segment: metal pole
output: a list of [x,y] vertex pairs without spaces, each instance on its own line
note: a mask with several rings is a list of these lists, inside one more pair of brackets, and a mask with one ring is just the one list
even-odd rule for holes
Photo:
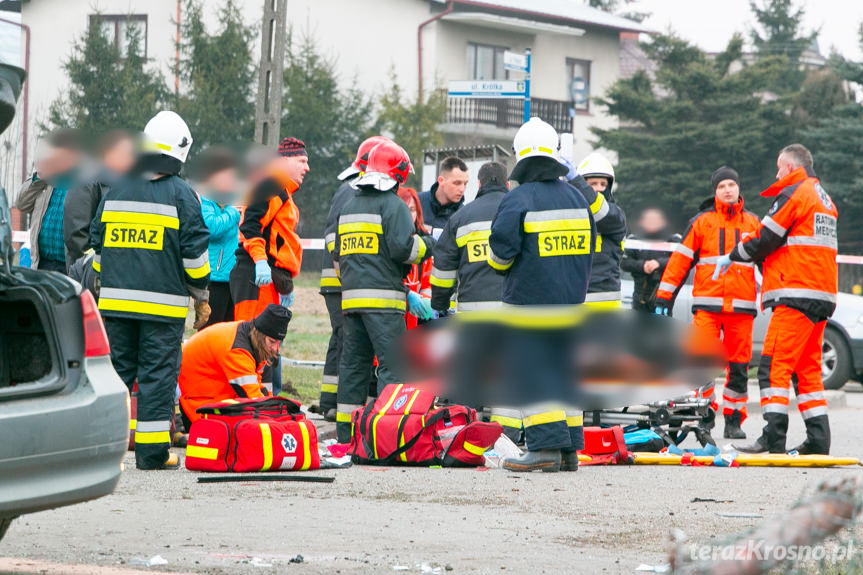
[[526,123],[530,120],[531,102],[530,92],[531,72],[531,48],[526,48],[526,63],[525,86],[524,109],[524,122]]
[[262,23],[261,54],[259,84],[256,103],[255,128],[255,141],[267,147],[274,148],[278,145],[282,107],[283,70],[286,35],[286,20],[287,0],[264,0],[264,6]]

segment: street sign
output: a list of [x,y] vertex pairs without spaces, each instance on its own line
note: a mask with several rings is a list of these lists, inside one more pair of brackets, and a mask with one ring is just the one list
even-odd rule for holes
[[520,72],[527,72],[528,65],[527,60],[527,56],[524,54],[520,54],[508,51],[505,51],[503,59],[505,69]]
[[525,98],[525,82],[521,81],[497,80],[478,80],[476,81],[449,81],[448,97],[476,98]]

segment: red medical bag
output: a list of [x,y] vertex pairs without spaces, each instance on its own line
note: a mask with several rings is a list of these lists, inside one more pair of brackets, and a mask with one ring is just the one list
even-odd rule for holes
[[316,428],[301,412],[298,403],[288,399],[276,397],[238,399],[205,405],[197,410],[204,417],[192,424],[186,450],[186,468],[192,471],[239,472],[318,469],[320,465]]
[[459,405],[435,407],[435,394],[409,384],[392,384],[386,386],[375,402],[354,411],[352,415],[352,435],[348,453],[355,463],[386,465],[395,464],[416,465],[471,466],[484,465],[484,452],[492,447],[502,433],[502,428],[498,423],[477,422],[475,410]]

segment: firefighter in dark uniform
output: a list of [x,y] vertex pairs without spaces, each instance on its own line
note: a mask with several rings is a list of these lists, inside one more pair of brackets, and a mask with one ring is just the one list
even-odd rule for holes
[[340,362],[337,407],[337,430],[339,443],[349,442],[351,435],[350,415],[366,401],[369,375],[375,356],[378,362],[378,391],[389,384],[400,382],[402,375],[393,354],[393,346],[405,331],[406,291],[404,280],[412,264],[418,264],[431,256],[434,241],[430,237],[417,235],[408,207],[395,193],[399,185],[405,182],[412,168],[409,157],[401,147],[392,142],[385,142],[374,148],[369,158],[368,172],[353,182],[358,191],[355,197],[346,204],[339,215],[333,255],[339,270],[342,287],[342,310],[344,314],[343,351]]
[[180,366],[183,331],[191,295],[196,298],[198,309],[206,305],[210,269],[207,249],[210,236],[202,218],[200,203],[194,191],[178,176],[192,143],[192,137],[184,121],[175,112],[163,111],[150,120],[144,131],[146,151],[141,157],[132,176],[116,184],[103,199],[91,226],[90,242],[95,251],[93,267],[100,274],[99,309],[103,317],[111,348],[112,363],[118,374],[130,389],[136,380],[138,385],[137,421],[135,435],[136,461],[138,469],[157,469],[178,467],[178,456],[168,453],[171,441],[169,432],[174,413],[174,398]]
[[346,203],[353,198],[356,191],[350,184],[366,170],[369,154],[375,146],[388,139],[381,136],[374,136],[363,141],[359,147],[355,161],[339,175],[338,179],[342,182],[332,198],[326,222],[325,236],[326,252],[322,258],[322,267],[319,293],[323,295],[330,319],[331,334],[325,360],[320,396],[320,411],[327,421],[336,421],[337,394],[339,378],[339,363],[342,349],[343,327],[343,316],[341,308],[341,282],[336,272],[332,255],[334,248],[339,213]]
[[[433,258],[434,263],[430,280],[432,288],[432,308],[444,316],[449,312],[452,298],[457,293],[456,309],[462,318],[467,314],[499,309],[502,305],[503,277],[488,265],[488,239],[491,233],[491,225],[500,203],[508,190],[506,166],[497,162],[490,162],[481,166],[478,173],[479,189],[475,199],[455,213],[447,222],[435,246]],[[457,343],[453,360],[455,379],[452,383],[453,393],[460,393],[471,389],[472,384],[481,379],[493,367],[488,360],[494,357],[494,350],[498,342],[499,329],[486,323],[465,321],[458,324]],[[506,434],[516,442],[521,436],[521,413],[517,408],[497,406],[490,407],[491,420],[502,425]],[[467,395],[458,397],[458,402],[479,406],[478,398]]]
[[509,395],[505,402],[521,406],[527,453],[520,457],[505,459],[504,468],[516,471],[578,470],[576,449],[583,448],[580,413],[570,409],[574,374],[571,369],[575,330],[587,291],[596,239],[596,226],[587,201],[575,188],[560,179],[568,170],[559,162],[559,138],[553,127],[538,118],[533,118],[520,128],[514,139],[513,148],[517,163],[510,177],[521,184],[501,200],[489,240],[489,265],[505,274],[502,317],[514,327],[503,350]]
[[620,264],[623,254],[623,241],[626,235],[626,217],[621,207],[615,202],[612,189],[615,177],[612,165],[605,157],[597,153],[588,155],[579,165],[576,174],[567,174],[570,184],[577,188],[589,203],[596,225],[598,233],[586,303],[594,310],[621,308],[621,275]]

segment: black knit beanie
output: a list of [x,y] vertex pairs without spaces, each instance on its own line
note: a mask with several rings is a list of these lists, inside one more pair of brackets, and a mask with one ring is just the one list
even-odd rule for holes
[[259,331],[267,336],[281,341],[285,338],[289,322],[292,316],[291,312],[283,306],[276,304],[269,304],[257,317],[253,319],[253,326]]
[[712,187],[714,191],[721,182],[725,180],[732,180],[739,185],[739,174],[733,169],[726,166],[722,166],[714,172],[711,178]]

